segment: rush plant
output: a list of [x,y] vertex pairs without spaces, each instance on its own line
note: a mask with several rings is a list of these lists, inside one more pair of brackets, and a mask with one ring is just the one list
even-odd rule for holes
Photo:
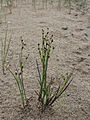
[[71,0],[64,0],[64,5],[67,4],[69,8],[70,11],[69,11],[71,14]]
[[13,0],[6,0],[7,5],[9,9],[11,15],[12,11],[11,9],[13,2],[12,4]]
[[11,36],[8,42],[8,45],[7,42],[7,38],[8,26],[7,26],[5,34],[4,42],[1,38],[1,54],[2,66],[2,70],[4,75],[5,73],[5,67],[8,53],[10,45],[11,40]]
[[77,9],[80,9],[78,10],[83,9],[84,11],[84,9],[87,5],[87,1],[85,0],[78,0],[76,3]]
[[18,87],[20,94],[23,107],[25,107],[26,99],[26,94],[24,86],[24,81],[23,77],[24,67],[28,58],[28,55],[25,59],[24,61],[23,58],[23,54],[24,46],[26,45],[23,41],[22,39],[21,42],[21,49],[19,57],[19,64],[18,69],[17,67],[15,72],[11,72],[13,71],[11,70],[7,67],[7,68],[14,78],[15,79],[18,86]]
[[4,3],[6,3],[6,5],[9,9],[10,13],[12,13],[11,9],[13,2],[13,0],[0,0],[1,8],[2,10],[3,4]]
[[54,48],[52,45],[53,41],[53,35],[50,36],[48,31],[45,35],[45,33],[43,29],[42,31],[42,43],[41,47],[39,43],[38,45],[38,49],[40,57],[40,60],[42,64],[42,75],[41,75],[37,59],[36,62],[39,75],[40,92],[38,93],[36,92],[38,96],[38,99],[41,105],[41,108],[42,112],[45,111],[46,108],[53,105],[57,99],[61,96],[68,87],[72,80],[72,73],[68,74],[66,74],[66,75],[62,77],[63,81],[64,81],[62,87],[60,84],[58,87],[52,94],[51,89],[51,87],[53,83],[53,82],[52,78],[49,83],[47,80],[48,64],[50,58],[51,52]]

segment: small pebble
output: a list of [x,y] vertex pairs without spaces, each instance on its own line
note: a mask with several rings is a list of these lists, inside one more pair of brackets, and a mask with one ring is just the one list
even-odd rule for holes
[[75,16],[78,16],[78,14],[75,14]]
[[35,120],[33,117],[31,120]]
[[67,96],[70,96],[72,94],[68,93],[67,92]]
[[83,31],[85,29],[81,28],[80,27],[80,31]]
[[59,61],[58,57],[57,60],[58,61]]
[[68,27],[62,27],[63,30],[68,30]]
[[88,37],[88,34],[87,33],[83,34],[87,37]]
[[71,35],[74,36],[73,32]]
[[67,34],[63,37],[69,37],[70,35],[71,34]]
[[8,56],[12,56],[12,54],[8,54]]
[[88,32],[90,32],[90,29],[88,29]]

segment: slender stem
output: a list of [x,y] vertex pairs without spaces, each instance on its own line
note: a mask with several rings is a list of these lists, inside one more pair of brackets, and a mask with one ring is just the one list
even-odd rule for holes
[[39,83],[41,86],[41,74],[39,68],[38,62],[36,58],[36,63],[39,76],[39,80],[40,78]]

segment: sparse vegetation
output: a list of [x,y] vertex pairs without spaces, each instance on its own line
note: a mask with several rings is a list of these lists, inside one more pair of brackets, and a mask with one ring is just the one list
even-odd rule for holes
[[7,38],[8,26],[7,26],[5,34],[4,42],[1,38],[1,52],[2,66],[2,70],[4,75],[5,73],[5,67],[8,53],[10,45],[11,40],[11,36],[8,42],[8,45],[7,42]]
[[42,112],[49,106],[51,106],[63,93],[67,88],[71,82],[72,80],[72,73],[68,74],[68,73],[64,76],[62,78],[64,82],[64,83],[61,88],[61,85],[59,85],[56,91],[52,93],[51,91],[51,87],[54,81],[51,79],[52,80],[48,83],[47,79],[48,65],[49,59],[51,54],[51,50],[55,48],[53,47],[52,46],[53,40],[53,36],[52,34],[49,38],[49,30],[45,35],[44,30],[42,30],[42,46],[41,48],[39,43],[38,46],[38,47],[40,58],[42,65],[42,77],[41,75],[38,64],[38,63],[36,60],[39,75],[40,81],[39,79],[40,88],[40,92],[36,94],[38,94],[38,99],[41,104],[41,108]]
[[[89,80],[88,82],[89,74],[89,59],[90,53],[89,37],[90,25],[84,22],[90,21],[88,15],[83,15],[87,12],[88,13],[87,0],[56,0],[58,1],[50,0],[23,0],[19,1],[15,0],[0,0],[0,6],[1,10],[0,17],[0,34],[1,32],[0,41],[1,46],[0,49],[1,56],[0,59],[0,73],[2,73],[0,76],[0,88],[1,92],[0,105],[2,108],[0,115],[2,119],[15,119],[19,120],[19,118],[25,120],[31,119],[34,120],[34,119],[38,120],[42,118],[46,120],[50,118],[50,120],[55,119],[59,120],[60,119],[79,119],[79,113],[80,115],[80,119],[84,119],[89,118],[89,105],[88,107],[89,101]],[[13,40],[11,34],[9,37],[8,33],[11,29],[13,33]],[[20,48],[18,39],[20,36]],[[16,3],[18,4],[15,8],[14,5],[12,5]],[[41,37],[40,34],[40,30],[42,29]],[[35,8],[32,11],[32,5]],[[73,79],[74,73],[76,77]],[[40,37],[42,38],[40,43]],[[86,94],[87,92],[87,96],[83,96]],[[63,105],[63,109],[59,109],[62,107]],[[53,115],[56,111],[58,112]],[[12,13],[13,6],[14,8]],[[11,14],[7,14],[10,12]],[[47,28],[47,30],[43,29]],[[38,71],[38,75],[36,74]]]
[[7,4],[6,5],[8,8],[10,12],[11,15],[12,11],[11,8],[13,4],[13,1],[15,0],[0,0],[1,8],[2,10],[3,4]]
[[[79,10],[85,8],[86,6],[86,0],[58,0],[57,3],[57,6],[59,9],[63,6],[67,6],[69,9],[71,13],[71,7],[75,7],[73,6],[73,2],[78,10],[79,8]],[[43,8],[47,8],[47,6],[49,3],[49,1],[47,0],[42,0],[42,4]],[[36,9],[36,3],[40,1],[38,1],[32,0],[34,8]],[[55,5],[53,4],[57,2],[56,1],[52,0],[50,2],[51,5]]]
[[8,69],[6,70],[10,70],[9,71],[12,75],[16,81],[16,83],[17,83],[20,94],[23,107],[25,107],[26,101],[26,94],[24,86],[24,80],[23,76],[24,68],[25,65],[29,55],[27,56],[25,61],[23,61],[23,52],[25,45],[24,41],[22,39],[21,41],[21,49],[19,57],[19,64],[18,69],[17,67],[15,72],[13,72],[13,71],[8,68],[10,67],[5,67]]

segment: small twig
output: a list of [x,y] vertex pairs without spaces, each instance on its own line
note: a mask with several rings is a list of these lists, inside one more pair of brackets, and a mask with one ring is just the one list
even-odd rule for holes
[[35,89],[35,93],[39,96],[39,94]]

